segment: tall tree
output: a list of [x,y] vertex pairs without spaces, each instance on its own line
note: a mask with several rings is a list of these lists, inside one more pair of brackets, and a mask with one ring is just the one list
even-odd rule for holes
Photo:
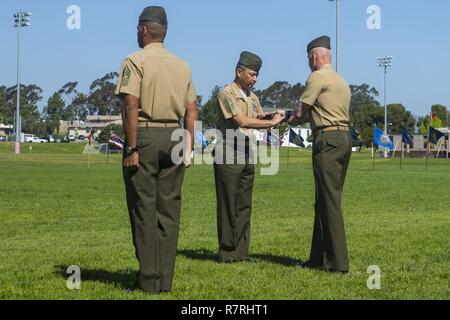
[[9,108],[8,105],[7,94],[6,90],[8,89],[4,86],[0,86],[0,123],[7,124],[12,124],[13,120],[13,114]]
[[[436,122],[440,122],[439,128],[440,127],[446,127],[448,126],[447,121],[447,108],[443,105],[438,104],[432,106],[431,109],[432,113],[441,121],[433,121]],[[419,117],[417,123],[417,127],[420,133],[425,134],[427,134],[429,129],[429,125],[436,126],[436,123],[432,123],[430,116],[430,114],[427,114],[427,115]]]
[[430,122],[430,117],[428,114],[427,116],[423,116],[419,117],[417,122],[417,126],[419,133],[424,134],[428,133]]
[[[33,133],[40,123],[40,115],[37,104],[42,98],[42,89],[35,85],[21,85],[20,102],[20,109],[22,120],[22,132]],[[8,107],[11,112],[15,112],[16,108],[16,99],[17,93],[16,86],[12,86],[14,87],[7,88],[6,93],[8,103]]]
[[374,88],[366,84],[360,85],[350,85],[352,95],[350,105],[350,117],[352,126],[356,128],[359,131],[361,140],[366,146],[370,146],[373,140],[374,126],[382,127],[384,123],[384,110],[376,99],[378,95],[378,91]]
[[80,120],[84,121],[89,114],[88,96],[83,93],[78,93],[77,97],[74,100],[72,106],[76,109]]
[[435,116],[441,120],[441,127],[446,127],[448,126],[447,122],[448,116],[447,118],[447,113],[448,111],[446,106],[438,104],[432,106],[432,112]]
[[360,85],[350,85],[351,92],[352,94],[350,106],[350,114],[353,114],[359,111],[366,105],[371,105],[378,106],[380,105],[376,98],[379,94],[377,90],[373,86],[372,88],[366,84]]
[[68,121],[78,119],[80,110],[78,105],[74,103],[78,96],[78,92],[77,88],[78,82],[68,82],[57,92],[61,97],[64,102],[65,108],[63,113],[61,117],[63,121],[64,120]]
[[49,99],[47,105],[43,111],[43,116],[46,121],[48,132],[52,134],[55,133],[59,134],[60,122],[64,114],[64,110],[65,104],[59,92],[52,95]]
[[215,86],[215,87],[212,91],[210,99],[206,102],[200,110],[199,118],[203,123],[203,125],[204,129],[209,128],[215,128],[217,124],[219,117],[218,103],[218,99],[217,97],[220,90],[220,86]]
[[388,114],[389,130],[389,134],[394,134],[392,133],[398,134],[402,133],[403,126],[407,127],[410,132],[414,132],[414,128],[416,123],[416,121],[412,115],[411,112],[407,111],[405,107],[401,104],[389,104],[387,107]]
[[114,94],[117,80],[118,76],[119,76],[117,72],[112,72],[107,74],[103,77],[94,81],[90,87],[90,92],[88,98],[88,106],[90,115],[119,115],[121,111],[121,100]]
[[77,94],[78,92],[76,88],[77,88],[78,82],[68,82],[57,92],[65,102],[65,105],[69,105],[74,98]]
[[359,111],[352,113],[351,118],[352,126],[358,130],[360,134],[361,142],[365,144],[366,146],[370,146],[373,140],[374,126],[381,127],[384,123],[384,110],[383,108],[372,103],[368,103],[358,107]]
[[297,101],[300,97],[304,89],[304,88],[299,82],[292,87],[287,81],[275,81],[272,85],[265,89],[261,90],[256,90],[255,93],[259,98],[262,105],[265,108],[292,109]]

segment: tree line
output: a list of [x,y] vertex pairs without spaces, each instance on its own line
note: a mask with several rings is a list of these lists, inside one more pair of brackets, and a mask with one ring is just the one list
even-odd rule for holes
[[[38,103],[43,100],[42,93],[42,89],[36,85],[21,85],[20,92],[20,97],[22,132],[30,133],[41,136],[52,134],[59,134],[61,120],[70,121],[84,121],[88,115],[116,115],[120,114],[121,106],[121,100],[114,95],[115,86],[118,76],[117,72],[111,72],[100,78],[93,81],[87,94],[78,90],[78,82],[69,82],[64,85],[56,92],[51,95],[42,111],[38,111]],[[8,87],[4,86],[0,86],[0,123],[15,125],[16,100],[17,94],[16,86]]]
[[[71,121],[77,120],[84,121],[88,115],[119,115],[121,110],[121,100],[113,94],[119,73],[111,72],[92,82],[88,94],[78,91],[78,82],[69,82],[64,85],[56,92],[51,95],[41,113],[38,109],[38,104],[42,99],[42,89],[36,85],[21,85],[21,95],[20,99],[22,122],[22,131],[38,135],[59,134],[60,120]],[[350,107],[351,123],[359,132],[362,142],[369,146],[373,140],[373,126],[384,127],[384,108],[377,100],[379,93],[376,89],[366,84],[361,85],[350,85],[352,96]],[[285,81],[277,81],[265,89],[255,90],[255,94],[259,97],[264,108],[273,108],[292,109],[304,90],[304,86],[300,83],[292,85]],[[388,105],[389,134],[401,133],[404,125],[412,133],[417,132],[426,133],[431,120],[429,115],[422,115],[416,120],[411,112],[401,103]],[[0,123],[15,125],[14,121],[16,106],[16,86],[8,87],[0,85]],[[204,127],[214,127],[217,122],[218,113],[217,104],[217,97],[220,87],[216,86],[212,91],[208,100],[202,104],[202,96],[197,97],[200,110],[200,118],[204,123]],[[432,111],[441,121],[442,127],[447,126],[447,110],[445,106],[437,104],[431,107]]]

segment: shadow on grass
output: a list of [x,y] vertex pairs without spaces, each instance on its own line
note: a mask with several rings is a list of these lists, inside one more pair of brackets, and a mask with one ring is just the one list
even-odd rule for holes
[[[118,271],[114,272],[105,270],[97,269],[86,269],[81,267],[81,281],[91,281],[100,282],[100,283],[117,285],[124,289],[128,289],[133,288],[135,279],[136,272],[129,270]],[[66,279],[72,274],[67,273],[68,266],[62,265],[56,265],[55,268],[55,274]]]
[[[250,258],[246,261],[253,262],[266,262],[286,266],[295,266],[303,263],[303,261],[284,256],[279,256],[271,254],[265,253],[263,254],[250,254]],[[189,259],[196,260],[219,262],[218,254],[215,253],[206,249],[199,249],[195,250],[187,249],[178,250],[177,254],[184,256]]]
[[256,259],[274,264],[277,264],[285,266],[292,266],[292,267],[303,263],[304,261],[284,256],[280,256],[264,253],[266,254],[252,254],[251,257]]
[[189,259],[194,260],[199,260],[208,261],[219,262],[219,259],[217,254],[205,249],[200,249],[194,250],[188,249],[184,249],[182,250],[178,250],[176,255],[180,255],[184,256]]
[[[124,289],[134,288],[136,272],[131,270],[111,271],[100,269],[89,269],[81,267],[81,281],[93,281],[108,284],[118,285],[120,287]],[[262,254],[251,254],[249,259],[245,262],[252,262],[256,263],[261,262],[266,262],[291,267],[303,263],[303,261],[284,256],[278,256],[271,254],[266,253]],[[199,249],[195,250],[187,249],[178,250],[177,254],[184,256],[189,259],[196,260],[210,261],[219,263],[219,259],[217,254],[206,249]],[[67,280],[73,273],[67,273],[68,265],[56,265],[55,268],[54,274]]]

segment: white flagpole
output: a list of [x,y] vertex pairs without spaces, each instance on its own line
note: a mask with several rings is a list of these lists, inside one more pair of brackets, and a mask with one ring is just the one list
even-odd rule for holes
[[402,170],[402,163],[404,156],[404,148],[403,135],[402,133],[401,144],[401,150],[400,165],[400,170]]
[[444,140],[440,142],[438,150],[436,157],[437,158],[438,158],[442,148],[445,140]]
[[395,146],[393,151],[392,158],[396,157],[395,156],[396,151],[398,146],[399,141],[398,140]]

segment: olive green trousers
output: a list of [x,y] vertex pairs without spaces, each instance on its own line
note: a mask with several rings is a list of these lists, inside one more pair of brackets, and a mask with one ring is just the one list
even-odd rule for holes
[[[226,164],[224,159],[224,164],[214,164],[214,171],[216,192],[217,208],[217,223],[219,250],[218,248],[219,259],[223,262],[231,262],[240,261],[248,258],[250,238],[250,233],[252,206],[252,198],[255,170],[255,165],[249,163],[249,148],[247,144],[245,154],[239,153],[235,149],[234,164]],[[233,152],[233,148],[223,147],[228,152]],[[226,157],[226,152],[223,156]]]
[[177,128],[138,128],[139,169],[135,171],[124,169],[123,174],[126,190],[126,196],[131,225],[133,242],[137,259],[139,263],[139,270],[136,281],[138,287],[145,291],[152,292],[164,292],[171,291],[174,272],[178,240],[181,203],[181,189],[185,170],[184,165],[175,165],[171,159],[171,151],[178,142],[171,142],[171,134]]
[[347,171],[350,162],[352,141],[349,133],[345,131],[327,131],[315,136],[313,150],[313,166],[315,182],[315,219],[310,258],[310,262],[331,271],[345,272],[349,272],[349,264],[343,215],[341,207],[341,198]]

